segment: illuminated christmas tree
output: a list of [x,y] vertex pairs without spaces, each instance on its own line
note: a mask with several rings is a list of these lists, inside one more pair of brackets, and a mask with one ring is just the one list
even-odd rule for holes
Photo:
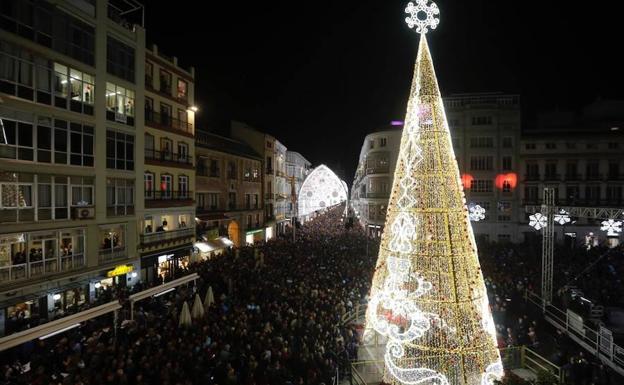
[[425,34],[437,26],[439,10],[434,3],[428,4],[428,0],[418,0],[406,7],[408,25],[421,34],[415,70],[387,214],[367,315],[367,326],[388,338],[384,353],[385,367],[385,381],[394,384],[448,385],[452,384],[489,385],[503,373],[495,332],[468,212],[445,113]]

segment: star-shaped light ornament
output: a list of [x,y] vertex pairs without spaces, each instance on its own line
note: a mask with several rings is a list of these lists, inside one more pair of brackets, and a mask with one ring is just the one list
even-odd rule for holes
[[481,220],[485,219],[485,214],[486,210],[482,207],[480,205],[474,204],[470,204],[469,207],[469,219],[472,221],[477,222]]
[[603,221],[602,224],[601,230],[607,232],[607,236],[618,236],[622,231],[622,223],[621,221],[617,221],[613,219],[608,219],[610,220]]
[[560,225],[565,225],[565,224],[570,222],[571,220],[569,214],[569,213],[562,209],[561,209],[558,214],[554,214],[554,222],[558,223]]
[[414,2],[409,2],[405,10],[406,13],[411,14],[405,20],[409,27],[413,29],[418,33],[425,34],[429,31],[429,28],[436,29],[439,23],[439,10],[437,6],[433,1],[429,4],[429,0],[417,0]]
[[529,226],[533,227],[535,230],[539,230],[546,227],[547,225],[547,217],[539,212],[537,213],[529,216],[530,221],[529,222]]

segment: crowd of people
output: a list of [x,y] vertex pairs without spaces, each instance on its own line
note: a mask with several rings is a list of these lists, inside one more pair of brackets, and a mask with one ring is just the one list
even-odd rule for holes
[[[359,332],[354,325],[342,325],[340,319],[368,294],[376,253],[373,245],[367,255],[367,235],[358,227],[347,228],[341,220],[342,212],[338,207],[306,223],[297,231],[297,242],[279,239],[252,247],[241,248],[207,261],[190,265],[188,269],[200,275],[197,285],[179,289],[170,294],[147,300],[136,307],[134,321],[126,321],[115,331],[109,320],[99,319],[55,337],[26,344],[5,354],[8,363],[3,368],[1,384],[259,384],[331,384],[340,368],[357,356]],[[201,319],[195,319],[191,327],[178,327],[178,319],[183,302],[191,302],[195,294],[204,295],[210,285],[217,299]]]

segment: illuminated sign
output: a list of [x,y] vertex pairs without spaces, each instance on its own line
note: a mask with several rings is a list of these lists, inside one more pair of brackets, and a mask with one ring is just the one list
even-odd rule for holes
[[107,272],[107,277],[110,277],[109,278],[121,275],[126,274],[133,271],[134,266],[132,265],[121,265],[114,267],[116,268],[112,270]]

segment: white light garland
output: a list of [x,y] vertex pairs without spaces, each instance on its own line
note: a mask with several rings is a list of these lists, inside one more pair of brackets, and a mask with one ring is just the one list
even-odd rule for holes
[[554,215],[554,222],[555,222],[561,225],[565,225],[565,224],[570,222],[571,220],[568,212],[567,212],[563,209],[561,209],[558,214]]
[[[413,2],[409,2],[405,10],[405,12],[410,14],[410,16],[405,18],[406,23],[408,24],[409,28],[415,28],[416,32],[426,34],[429,27],[433,30],[438,26],[439,22],[439,11],[437,5],[433,2],[428,6],[428,0],[416,0],[416,4]],[[425,19],[418,18],[419,14],[425,14]]]
[[546,227],[547,225],[547,217],[539,212],[529,216],[530,221],[529,222],[529,226],[533,227],[536,230],[541,230],[541,229]]
[[602,222],[602,225],[601,230],[607,232],[607,236],[618,236],[622,231],[622,223],[621,221],[617,221],[613,219],[609,219],[607,220]]
[[485,214],[486,210],[482,207],[480,205],[474,204],[470,204],[469,207],[469,219],[472,221],[477,222],[481,220],[485,219]]

